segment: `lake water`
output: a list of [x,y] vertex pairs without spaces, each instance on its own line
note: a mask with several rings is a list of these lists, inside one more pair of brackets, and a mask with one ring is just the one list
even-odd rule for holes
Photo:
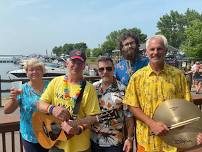
[[[9,79],[8,75],[7,74],[8,71],[14,70],[19,68],[19,66],[15,64],[11,63],[0,63],[0,71],[1,79]],[[11,84],[7,83],[2,83],[2,89],[9,89],[11,86]],[[3,97],[8,95],[8,93],[3,93],[2,95]]]

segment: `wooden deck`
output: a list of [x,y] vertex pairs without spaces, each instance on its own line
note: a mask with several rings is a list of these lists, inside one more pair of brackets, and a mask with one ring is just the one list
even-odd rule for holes
[[0,152],[21,152],[22,150],[22,145],[20,143],[21,139],[20,141],[19,126],[19,110],[18,110],[12,114],[5,115],[3,112],[3,108],[0,108],[0,142]]

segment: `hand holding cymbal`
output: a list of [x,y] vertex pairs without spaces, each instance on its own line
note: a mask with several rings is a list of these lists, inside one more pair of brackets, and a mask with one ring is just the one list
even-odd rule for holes
[[192,103],[186,101],[182,99],[172,99],[174,100],[169,100],[165,101],[159,105],[154,114],[153,119],[157,121],[161,121],[167,125],[169,129],[169,131],[164,135],[160,136],[166,143],[172,146],[174,146],[181,149],[185,149],[190,148],[197,145],[197,136],[201,131],[202,133],[202,114],[199,108]]

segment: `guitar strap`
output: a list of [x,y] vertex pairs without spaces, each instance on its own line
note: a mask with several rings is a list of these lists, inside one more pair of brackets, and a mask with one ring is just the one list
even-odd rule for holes
[[81,102],[83,95],[84,90],[86,85],[86,80],[83,80],[81,83],[81,90],[79,95],[77,99],[73,110],[72,119],[75,120],[77,119],[77,117],[80,107]]

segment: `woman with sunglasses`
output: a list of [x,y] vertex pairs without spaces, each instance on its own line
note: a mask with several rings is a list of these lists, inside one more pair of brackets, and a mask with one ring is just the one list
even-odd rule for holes
[[[122,98],[124,95],[125,86],[119,81],[117,81],[114,77],[114,67],[112,59],[109,57],[100,57],[98,60],[98,71],[99,75],[101,78],[101,80],[94,83],[93,85],[95,86],[97,93],[101,110],[103,112],[108,111],[106,110],[117,109],[120,117],[112,120],[107,121],[97,124],[92,127],[92,132],[91,136],[92,146],[91,148],[92,152],[123,152],[121,151],[129,152],[132,148],[134,122],[133,121],[133,116],[128,110],[122,103]],[[124,136],[125,135],[123,128],[126,126],[127,128],[127,136],[125,140]]]

